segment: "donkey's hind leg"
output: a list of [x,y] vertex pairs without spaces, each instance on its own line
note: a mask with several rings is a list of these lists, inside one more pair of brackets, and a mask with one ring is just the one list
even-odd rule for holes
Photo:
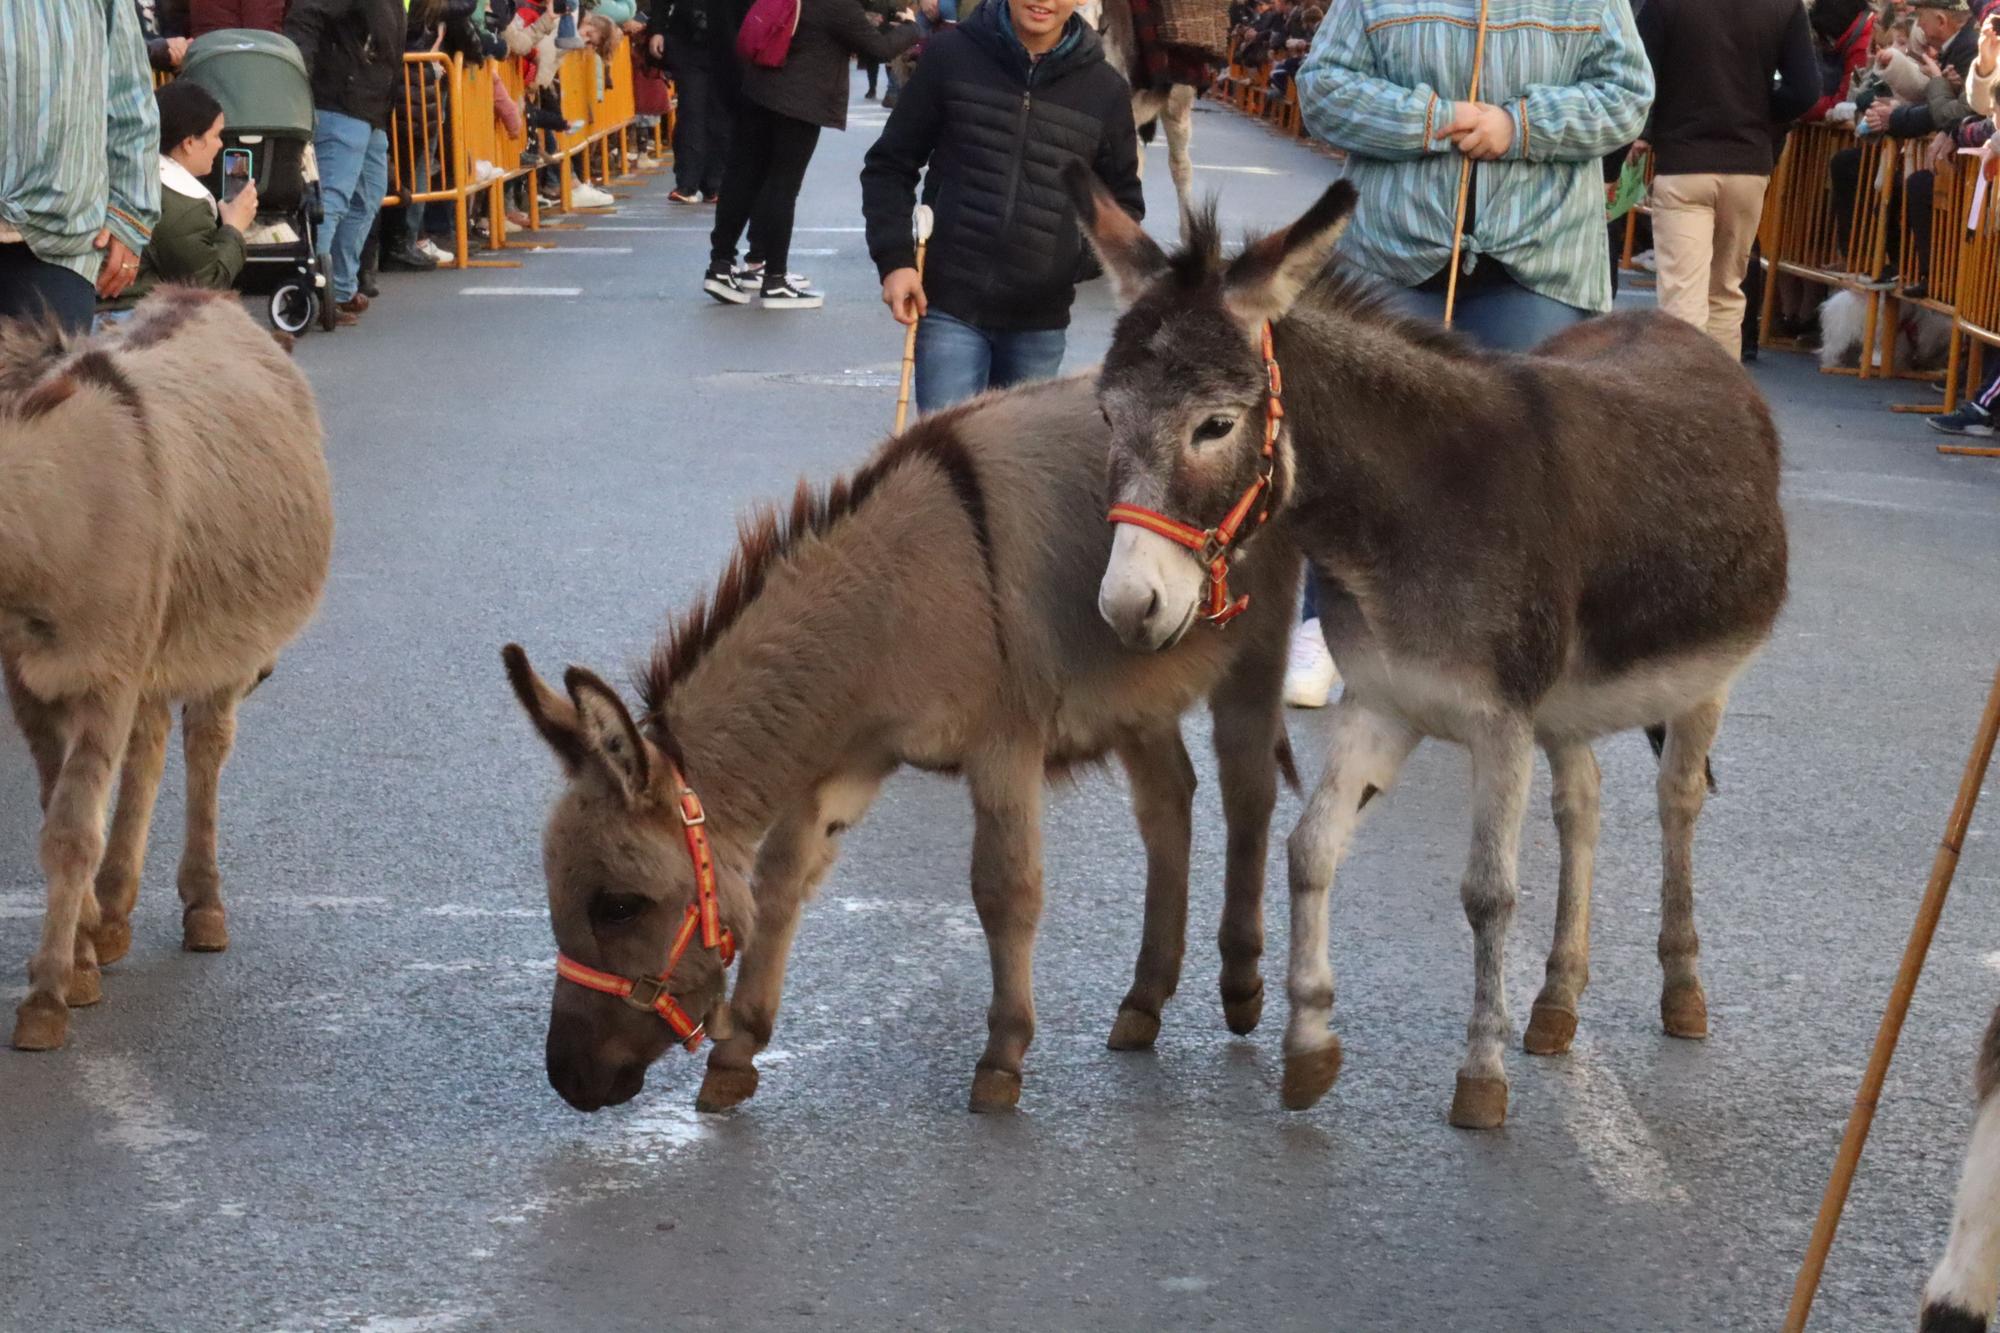
[[247,681],[185,705],[182,722],[186,780],[186,840],[178,875],[178,887],[183,906],[183,948],[195,952],[218,952],[226,949],[229,941],[221,895],[221,876],[218,863],[219,775],[234,743],[237,704],[252,683]]
[[101,916],[94,934],[97,963],[105,966],[125,957],[131,942],[130,918],[139,892],[149,832],[171,728],[171,710],[167,700],[143,700],[137,709],[120,776],[117,801],[105,856],[97,875],[95,893]]
[[1168,94],[1161,113],[1161,120],[1165,130],[1170,174],[1176,188],[1184,240],[1192,204],[1192,165],[1190,151],[1195,91],[1191,85],[1175,84]]
[[1502,1054],[1511,1031],[1505,993],[1505,945],[1516,901],[1519,839],[1532,775],[1533,746],[1529,726],[1521,719],[1499,714],[1469,736],[1473,782],[1473,828],[1470,855],[1461,888],[1462,903],[1474,935],[1474,1002],[1467,1030],[1467,1057],[1459,1072],[1449,1122],[1458,1128],[1489,1129],[1504,1124],[1509,1089]]
[[96,971],[94,948],[87,933],[98,917],[91,885],[104,848],[104,822],[114,771],[130,729],[134,699],[86,697],[65,702],[62,726],[67,735],[66,754],[49,796],[40,841],[40,860],[47,880],[48,902],[40,945],[29,964],[30,991],[19,1007],[12,1042],[18,1050],[49,1050],[61,1046],[66,1037],[72,990],[80,970],[91,979],[75,997],[78,1003],[94,998],[89,988]]
[[64,748],[59,707],[42,700],[27,689],[11,661],[0,659],[0,678],[4,678],[5,690],[13,712],[26,740],[37,769],[40,807],[46,813],[63,760]]
[[1921,1333],[1984,1333],[2000,1299],[2000,1010],[1996,1010],[1984,1037],[1976,1075],[1979,1109],[1958,1187],[1953,1221],[1946,1252],[1924,1287]]
[[1667,1034],[1692,1040],[1707,1037],[1708,1029],[1705,995],[1697,974],[1698,941],[1693,918],[1692,852],[1695,826],[1707,793],[1708,755],[1723,713],[1724,699],[1718,695],[1668,723],[1658,782],[1659,809],[1663,835],[1662,907],[1658,954],[1665,974],[1660,1009]]
[[779,821],[760,846],[754,871],[757,918],[755,935],[746,943],[724,1022],[713,1031],[715,1041],[695,1107],[701,1112],[721,1112],[751,1098],[760,1080],[753,1058],[767,1046],[773,1031],[790,950],[804,903],[810,899],[838,856],[840,834],[861,817],[879,789],[881,776],[830,783]]
[[1399,721],[1365,707],[1348,692],[1333,709],[1329,759],[1324,772],[1287,844],[1291,897],[1291,938],[1287,988],[1291,1010],[1283,1045],[1286,1058],[1280,1098],[1287,1109],[1302,1110],[1313,1106],[1336,1081],[1342,1058],[1341,1044],[1330,1028],[1335,982],[1329,959],[1328,902],[1332,882],[1365,806],[1380,791],[1387,791],[1420,737]]
[[1576,1031],[1579,1000],[1589,981],[1589,927],[1594,859],[1599,833],[1600,771],[1587,742],[1551,744],[1548,749],[1552,773],[1552,805],[1561,851],[1556,929],[1543,987],[1533,1005],[1523,1048],[1532,1055],[1555,1055],[1568,1051]]
[[989,1040],[975,1070],[969,1108],[977,1113],[1012,1109],[1019,1101],[1024,1056],[1036,1029],[1032,989],[1032,950],[1043,899],[1040,821],[1044,757],[1039,747],[1004,740],[966,765],[975,813],[972,874],[973,901],[989,945],[994,991],[988,1014]]
[[1107,1044],[1111,1050],[1150,1050],[1158,1035],[1162,1009],[1177,987],[1185,952],[1192,803],[1198,779],[1175,721],[1165,727],[1131,739],[1117,749],[1130,780],[1134,805],[1147,860],[1144,922],[1133,984],[1122,1003]]

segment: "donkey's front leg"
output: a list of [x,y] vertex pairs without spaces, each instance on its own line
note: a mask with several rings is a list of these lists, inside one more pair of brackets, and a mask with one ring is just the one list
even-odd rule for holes
[[1924,1289],[1920,1333],[1985,1333],[2000,1295],[2000,1009],[1996,1011],[1985,1032],[1976,1074],[1979,1110],[1960,1177],[1948,1247]]
[[1548,749],[1552,772],[1552,807],[1561,847],[1556,932],[1547,964],[1545,984],[1533,1005],[1523,1047],[1531,1054],[1554,1055],[1568,1051],[1576,1031],[1579,999],[1589,981],[1589,926],[1594,858],[1599,832],[1601,773],[1587,742],[1551,744]]
[[40,945],[29,964],[30,991],[18,1009],[12,1044],[19,1050],[48,1050],[61,1046],[67,1035],[69,1004],[89,997],[70,993],[80,970],[94,979],[97,964],[90,934],[98,916],[91,885],[103,853],[105,816],[114,772],[130,729],[135,700],[128,696],[120,699],[88,698],[67,702],[62,720],[68,743],[66,754],[49,794],[40,843],[40,858],[47,882],[47,908]]
[[1350,691],[1333,709],[1328,765],[1288,843],[1291,902],[1291,954],[1287,979],[1291,1013],[1284,1041],[1285,1063],[1281,1097],[1286,1108],[1300,1111],[1314,1105],[1336,1081],[1342,1058],[1340,1041],[1329,1029],[1335,989],[1328,951],[1328,897],[1334,877],[1367,802],[1390,786],[1420,737],[1406,726],[1357,702]]
[[1232,1033],[1246,1036],[1258,1026],[1264,1004],[1264,983],[1259,968],[1264,942],[1263,901],[1271,818],[1277,799],[1277,753],[1283,726],[1281,702],[1286,640],[1277,636],[1270,652],[1257,645],[1247,646],[1211,698],[1214,745],[1227,832],[1224,901],[1217,939],[1221,958],[1219,985],[1226,1024]]
[[1134,805],[1147,859],[1147,881],[1141,946],[1132,987],[1122,1003],[1107,1045],[1114,1050],[1150,1050],[1158,1035],[1162,1009],[1177,987],[1185,952],[1192,803],[1198,779],[1175,722],[1158,731],[1136,737],[1119,746],[1118,753],[1130,779]]
[[1698,1039],[1708,1036],[1706,998],[1697,973],[1698,940],[1693,919],[1692,853],[1695,826],[1707,794],[1708,755],[1721,720],[1725,700],[1719,696],[1668,722],[1658,781],[1659,809],[1663,835],[1662,907],[1658,954],[1665,974],[1660,1009],[1666,1032],[1675,1037]]
[[782,819],[765,838],[759,850],[751,887],[757,903],[756,931],[744,948],[729,1006],[727,1031],[718,1031],[695,1107],[698,1111],[719,1113],[753,1096],[760,1079],[753,1059],[770,1041],[780,1000],[785,972],[802,907],[836,859],[838,827],[823,817],[820,801],[810,799]]
[[1505,995],[1505,943],[1517,897],[1518,844],[1532,773],[1533,742],[1528,721],[1508,714],[1490,719],[1469,737],[1473,776],[1473,829],[1471,851],[1460,895],[1474,935],[1474,995],[1466,1061],[1459,1072],[1449,1122],[1456,1127],[1472,1129],[1496,1128],[1505,1122],[1508,1088],[1502,1053],[1511,1031]]
[[1040,817],[1044,759],[1039,747],[1016,743],[989,751],[966,766],[975,810],[972,875],[973,900],[989,945],[995,992],[988,1012],[989,1040],[975,1070],[970,1100],[972,1112],[1007,1110],[1019,1103],[1023,1060],[1036,1026],[1032,990],[1032,950],[1043,897]]

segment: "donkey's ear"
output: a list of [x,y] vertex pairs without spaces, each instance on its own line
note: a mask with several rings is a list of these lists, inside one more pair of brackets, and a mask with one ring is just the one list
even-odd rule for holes
[[1063,168],[1063,182],[1076,208],[1083,233],[1114,281],[1121,304],[1131,305],[1167,266],[1167,256],[1132,217],[1126,213],[1098,178],[1078,159],[1071,158]]
[[571,702],[555,692],[534,671],[523,649],[518,644],[510,643],[503,647],[502,657],[509,680],[520,702],[538,731],[554,751],[569,775],[574,776],[589,759],[590,747],[576,709]]
[[565,683],[595,760],[629,804],[636,803],[647,790],[651,779],[651,759],[648,748],[621,697],[602,679],[584,668],[573,666],[565,673]]
[[1354,211],[1358,191],[1349,181],[1336,181],[1306,213],[1285,230],[1270,234],[1246,248],[1231,264],[1224,278],[1224,298],[1231,312],[1251,328],[1282,318],[1326,263]]

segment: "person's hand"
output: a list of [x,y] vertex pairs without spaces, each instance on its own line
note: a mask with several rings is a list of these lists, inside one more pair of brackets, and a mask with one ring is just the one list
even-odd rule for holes
[[178,68],[182,65],[189,46],[189,39],[182,37],[167,38],[167,46],[171,64],[174,68]]
[[1879,133],[1887,130],[1893,108],[1888,101],[1878,98],[1869,105],[1864,117],[1865,124],[1871,131]]
[[220,213],[222,222],[240,232],[246,231],[256,216],[258,197],[254,181],[246,183],[241,192],[231,201],[221,206]]
[[1933,137],[1928,150],[1928,164],[1934,171],[1948,161],[1956,152],[1956,143],[1953,134],[1946,132],[1940,132]]
[[2000,66],[2000,31],[1996,31],[1994,24],[1990,21],[1981,25],[1978,36],[1977,57],[1974,68],[1976,75],[1989,79]]
[[1944,68],[1943,77],[1955,92],[1963,92],[1964,77],[1955,66]]
[[921,7],[924,17],[934,23],[938,20],[940,12],[939,0],[921,0]]
[[1460,103],[1449,134],[1462,154],[1476,161],[1494,160],[1502,157],[1514,141],[1513,119],[1502,108],[1482,103]]
[[899,324],[912,325],[927,312],[927,298],[917,269],[907,267],[894,270],[882,280],[882,300]]
[[1917,63],[1921,72],[1928,78],[1933,78],[1941,77],[1942,72],[1936,60],[1927,52],[1917,54]]
[[138,258],[107,227],[99,231],[93,242],[94,247],[105,252],[103,264],[96,285],[97,294],[103,299],[114,299],[122,294],[136,278],[139,265]]
[[1644,157],[1651,152],[1651,146],[1649,140],[1639,139],[1634,141],[1628,150],[1627,161],[1633,161]]
[[664,36],[656,33],[649,41],[648,49],[652,57],[656,60],[663,59],[665,47]]

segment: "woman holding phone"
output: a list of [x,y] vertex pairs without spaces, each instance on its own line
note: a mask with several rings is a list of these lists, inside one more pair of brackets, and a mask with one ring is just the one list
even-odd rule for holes
[[246,263],[244,233],[256,217],[257,193],[251,164],[245,163],[243,185],[227,203],[219,203],[203,184],[222,148],[223,113],[219,104],[206,90],[185,80],[176,80],[157,90],[161,135],[160,173],[162,182],[160,219],[141,256],[139,276],[111,309],[127,310],[159,282],[222,290],[231,289]]

